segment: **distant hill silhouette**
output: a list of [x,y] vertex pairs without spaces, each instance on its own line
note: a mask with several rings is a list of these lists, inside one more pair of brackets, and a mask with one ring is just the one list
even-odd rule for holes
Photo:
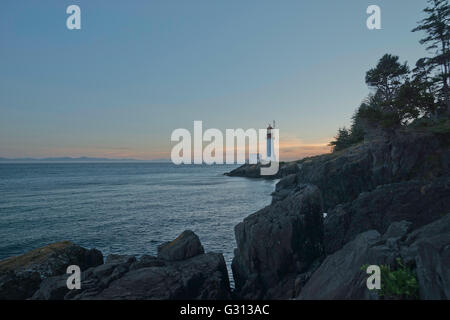
[[0,157],[0,162],[167,162],[170,160],[166,159],[142,160],[130,158],[118,159],[105,158],[89,157],[82,156],[84,157],[57,157],[35,158],[6,158]]

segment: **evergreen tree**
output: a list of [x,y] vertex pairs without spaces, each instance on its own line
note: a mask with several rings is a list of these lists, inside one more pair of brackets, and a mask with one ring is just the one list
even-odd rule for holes
[[417,27],[412,30],[413,32],[422,31],[426,32],[426,37],[420,40],[420,43],[427,45],[426,49],[433,52],[433,56],[425,61],[428,66],[438,70],[437,77],[434,78],[434,82],[439,83],[441,88],[441,96],[448,113],[450,116],[450,94],[449,90],[450,66],[450,53],[449,49],[450,45],[450,8],[448,0],[428,0],[429,6],[423,10],[428,16],[419,22]]
[[348,147],[352,144],[350,138],[350,132],[344,126],[343,128],[339,128],[337,135],[335,136],[335,140],[331,141],[329,145],[330,146],[331,146],[333,152],[337,151],[342,150]]
[[402,64],[398,62],[399,58],[400,57],[388,54],[385,54],[379,61],[376,67],[366,72],[366,84],[370,87],[376,90],[375,94],[383,101],[386,108],[390,108],[397,94],[399,89],[406,79],[409,73],[409,69],[406,63]]

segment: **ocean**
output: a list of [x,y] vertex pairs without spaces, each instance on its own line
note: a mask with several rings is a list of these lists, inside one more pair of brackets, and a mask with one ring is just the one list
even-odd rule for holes
[[224,254],[230,275],[230,280],[233,284],[230,265],[236,245],[233,227],[250,214],[270,204],[275,181],[223,176],[236,165],[185,165],[177,166],[170,163],[131,162],[127,163],[115,162],[93,163],[4,163],[0,164],[0,259],[21,254],[33,249],[58,241],[69,240],[83,247],[100,249],[105,256],[109,254],[156,255],[158,244],[175,239],[183,230],[190,229],[199,236],[206,252],[220,252]]

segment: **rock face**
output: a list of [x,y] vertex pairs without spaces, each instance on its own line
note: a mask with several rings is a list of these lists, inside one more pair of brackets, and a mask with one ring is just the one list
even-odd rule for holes
[[326,212],[339,204],[351,201],[357,198],[360,193],[373,190],[379,185],[387,184],[415,179],[425,179],[429,180],[449,173],[450,161],[450,149],[447,142],[444,138],[429,133],[397,131],[388,137],[355,146],[339,152],[303,159],[299,163],[298,183],[310,183],[318,186],[321,191]]
[[134,300],[143,299],[231,299],[228,275],[225,262],[221,253],[205,253],[198,237],[191,231],[185,231],[174,241],[161,245],[158,249],[158,257],[145,255],[138,259],[133,256],[111,255],[107,257],[105,263],[82,272],[81,279],[81,290],[68,290],[66,284],[67,276],[58,276],[48,278],[42,282],[39,288],[34,294],[32,299],[73,299],[80,300],[105,299],[109,300],[124,299]]
[[[301,291],[297,299],[379,299],[377,291],[367,289],[366,282],[368,275],[360,268],[365,265],[395,265],[396,258],[400,258],[403,264],[410,266],[416,271],[419,288],[420,299],[450,299],[450,213],[446,216],[413,232],[409,231],[412,223],[404,221],[393,223],[382,237],[377,230],[370,230],[360,234],[352,241],[346,244],[342,249],[327,257],[321,265],[313,274]],[[383,277],[380,283],[383,287]]]
[[[237,247],[232,266],[237,292],[244,299],[286,299],[295,296],[302,299],[378,299],[379,295],[366,289],[367,274],[360,271],[362,264],[383,264],[396,267],[397,257],[401,259],[417,272],[421,299],[442,299],[448,296],[450,285],[448,278],[449,261],[448,252],[448,231],[445,226],[449,218],[442,218],[443,214],[450,211],[450,147],[448,136],[410,130],[398,129],[372,135],[363,143],[338,152],[304,159],[295,163],[296,169],[283,175],[272,195],[272,204],[247,218],[235,228]],[[230,175],[249,176],[249,167],[243,166]],[[315,208],[309,216],[306,207]],[[314,223],[305,222],[313,216]],[[322,213],[326,217],[322,223]]]
[[93,249],[89,250],[76,245],[67,241],[56,243],[40,248],[34,250],[20,256],[8,258],[0,261],[0,300],[9,299],[25,299],[31,297],[38,288],[42,280],[57,275],[65,274],[66,270],[69,265],[78,265],[82,270],[99,265],[103,263],[103,256],[100,251]]
[[450,299],[450,213],[442,218],[408,234],[401,248],[401,256],[405,263],[415,263],[419,285],[420,299]]
[[[322,223],[322,202],[318,188],[311,185],[302,185],[296,193],[251,215],[235,227],[237,246],[232,266],[237,292],[244,299],[279,298],[288,298],[293,295],[295,279],[290,276],[305,271],[322,253],[323,228]],[[280,290],[279,285],[285,289]]]
[[325,222],[325,245],[326,253],[330,254],[341,248],[346,243],[355,238],[358,234],[367,230],[374,229],[381,233],[385,232],[390,224],[395,221],[406,220],[412,222],[412,228],[415,229],[440,218],[443,212],[450,212],[450,177],[443,177],[430,181],[423,181],[413,180],[380,186],[371,192],[361,193],[356,200],[337,206],[329,212]]

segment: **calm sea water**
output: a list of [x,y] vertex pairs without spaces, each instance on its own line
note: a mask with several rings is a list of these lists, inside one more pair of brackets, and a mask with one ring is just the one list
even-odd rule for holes
[[25,164],[0,164],[0,259],[19,254],[56,241],[69,240],[84,247],[100,249],[104,254],[114,253],[139,255],[146,254],[156,255],[157,245],[173,239],[186,229],[191,229],[198,235],[206,251],[223,252],[229,268],[235,247],[234,226],[247,216],[270,203],[270,194],[274,189],[274,182],[222,176],[224,172],[231,170],[236,166],[196,166],[192,165],[178,166],[168,163],[29,163]]

